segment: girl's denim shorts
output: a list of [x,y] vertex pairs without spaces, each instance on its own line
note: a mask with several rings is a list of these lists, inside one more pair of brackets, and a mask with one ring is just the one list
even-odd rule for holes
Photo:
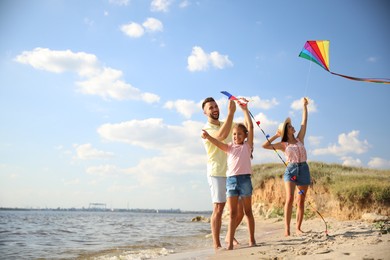
[[239,175],[227,177],[226,184],[226,196],[229,197],[237,196],[242,197],[247,197],[252,195],[253,187],[252,188],[251,176],[250,174],[247,174],[243,175]]
[[290,181],[294,182],[299,186],[303,186],[310,185],[311,181],[310,174],[309,165],[305,162],[301,162],[299,163],[289,163],[286,168],[284,175],[284,180],[285,182]]

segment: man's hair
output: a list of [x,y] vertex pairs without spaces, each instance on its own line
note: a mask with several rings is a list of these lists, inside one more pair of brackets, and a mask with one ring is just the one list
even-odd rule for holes
[[215,102],[214,98],[210,97],[209,97],[205,99],[202,104],[202,110],[203,110],[205,105],[207,104],[205,103],[211,102]]

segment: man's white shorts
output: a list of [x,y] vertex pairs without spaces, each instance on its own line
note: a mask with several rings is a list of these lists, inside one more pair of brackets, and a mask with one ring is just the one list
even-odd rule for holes
[[215,203],[226,203],[226,177],[222,177],[208,176],[208,181],[211,193],[212,202]]

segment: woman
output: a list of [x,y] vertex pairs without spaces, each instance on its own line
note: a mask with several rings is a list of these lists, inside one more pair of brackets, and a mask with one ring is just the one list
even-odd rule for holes
[[[291,119],[287,118],[284,123],[280,124],[277,133],[268,140],[261,146],[266,149],[275,149],[283,151],[285,154],[288,165],[287,166],[284,174],[284,178],[286,194],[286,200],[284,208],[285,236],[290,236],[290,225],[292,213],[292,208],[294,200],[294,193],[296,186],[298,189],[296,223],[296,233],[299,234],[303,233],[301,226],[304,215],[304,206],[306,194],[311,181],[309,168],[307,162],[306,163],[307,157],[306,150],[304,146],[304,138],[306,133],[308,112],[307,110],[308,100],[307,98],[303,98],[303,107],[301,127],[297,136],[295,138],[295,130],[291,123]],[[274,141],[281,136],[281,141],[273,144]]]

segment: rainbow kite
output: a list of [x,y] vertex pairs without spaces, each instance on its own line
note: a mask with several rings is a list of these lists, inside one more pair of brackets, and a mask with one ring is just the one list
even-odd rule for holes
[[377,83],[390,84],[390,79],[361,78],[353,77],[340,74],[330,71],[329,62],[329,40],[318,40],[316,41],[307,41],[304,46],[299,56],[300,57],[307,59],[314,62],[329,72],[334,75],[340,76],[348,79],[353,80],[368,82]]

